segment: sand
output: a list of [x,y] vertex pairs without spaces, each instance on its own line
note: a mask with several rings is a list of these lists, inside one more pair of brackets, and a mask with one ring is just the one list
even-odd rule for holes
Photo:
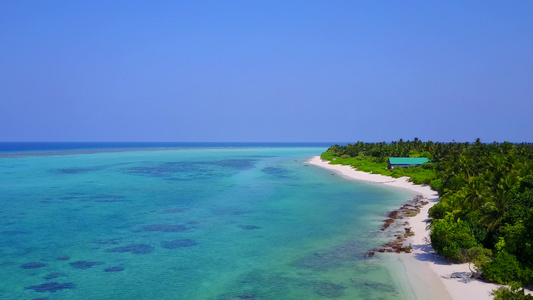
[[466,282],[457,278],[451,278],[450,275],[455,272],[470,272],[468,263],[464,264],[450,264],[443,257],[436,254],[429,243],[429,232],[426,228],[426,221],[428,217],[428,211],[438,200],[438,193],[426,185],[416,185],[408,181],[408,177],[394,178],[377,174],[372,174],[356,170],[350,166],[332,165],[316,156],[311,159],[310,164],[331,170],[348,178],[365,181],[376,184],[381,184],[407,190],[421,195],[428,200],[429,204],[421,208],[421,212],[416,216],[408,219],[411,229],[416,234],[408,240],[414,250],[410,253],[398,254],[405,267],[405,275],[417,298],[421,300],[430,299],[477,300],[492,299],[490,292],[501,286],[494,284],[473,280]]

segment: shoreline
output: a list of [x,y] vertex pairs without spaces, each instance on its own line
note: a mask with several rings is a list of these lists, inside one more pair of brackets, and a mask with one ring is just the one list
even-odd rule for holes
[[324,161],[318,155],[309,160],[309,164],[331,170],[349,179],[365,181],[371,183],[380,184],[406,190],[424,197],[429,203],[420,208],[420,212],[416,216],[407,218],[414,236],[408,238],[406,242],[410,243],[413,249],[411,253],[392,254],[398,256],[405,269],[405,275],[417,299],[485,300],[492,299],[490,292],[501,286],[473,279],[465,283],[461,278],[451,278],[450,275],[455,272],[470,272],[468,263],[458,264],[451,264],[442,257],[434,252],[430,244],[426,242],[429,238],[429,231],[425,229],[429,209],[438,202],[439,194],[426,185],[417,185],[408,181],[408,177],[395,178],[377,174],[373,174],[355,170],[352,166],[340,165],[330,165],[328,161]]

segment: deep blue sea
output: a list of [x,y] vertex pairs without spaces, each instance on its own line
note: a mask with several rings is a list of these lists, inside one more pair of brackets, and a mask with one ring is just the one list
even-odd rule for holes
[[0,299],[405,299],[413,298],[411,290],[402,277],[402,264],[392,255],[378,255],[371,259],[363,258],[364,254],[390,239],[378,229],[386,213],[413,197],[406,192],[367,183],[349,180],[307,163],[310,158],[326,150],[329,144],[163,144],[158,143],[108,144],[66,143],[0,144]]

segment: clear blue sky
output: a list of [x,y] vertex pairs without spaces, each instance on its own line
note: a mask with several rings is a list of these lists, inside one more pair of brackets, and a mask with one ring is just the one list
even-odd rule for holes
[[0,141],[358,141],[389,141],[401,138],[442,141],[472,141],[478,137],[485,141],[533,141],[533,1],[272,1],[131,1],[45,1],[1,0],[0,5]]

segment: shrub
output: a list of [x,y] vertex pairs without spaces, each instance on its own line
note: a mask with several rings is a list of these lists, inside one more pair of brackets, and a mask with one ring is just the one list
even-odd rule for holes
[[461,250],[468,249],[479,246],[474,237],[470,228],[467,223],[460,220],[454,223],[452,214],[445,217],[447,218],[438,220],[434,220],[432,224],[432,230],[430,234],[431,244],[437,253],[443,255],[450,260],[460,262],[464,262],[468,260],[462,255]]
[[446,207],[444,203],[443,202],[439,202],[437,203],[429,209],[429,215],[431,218],[438,219],[442,219],[445,217],[446,213]]
[[323,153],[322,153],[320,157],[322,158],[320,159],[327,160],[331,161],[333,158],[334,157],[332,153],[328,151]]
[[492,291],[490,295],[494,296],[494,300],[533,300],[533,296],[525,294],[524,289],[519,289],[515,287],[513,287],[510,289],[505,287],[501,287],[501,288]]
[[431,180],[430,185],[430,187],[434,190],[438,192],[440,192],[440,190],[442,186],[442,179],[438,178],[440,179],[435,179]]
[[[479,246],[477,246],[466,250],[464,249],[460,251],[460,252],[464,259],[463,260],[469,262],[469,269],[473,272],[477,273],[479,276],[480,271],[483,266],[491,261],[489,256],[492,256],[492,251]],[[474,266],[474,271],[472,268],[472,263]]]
[[522,274],[519,263],[515,256],[506,252],[507,251],[500,251],[497,255],[492,261],[486,264],[482,268],[482,273],[484,278],[490,281],[496,282],[500,284],[510,284],[518,282],[521,282]]

